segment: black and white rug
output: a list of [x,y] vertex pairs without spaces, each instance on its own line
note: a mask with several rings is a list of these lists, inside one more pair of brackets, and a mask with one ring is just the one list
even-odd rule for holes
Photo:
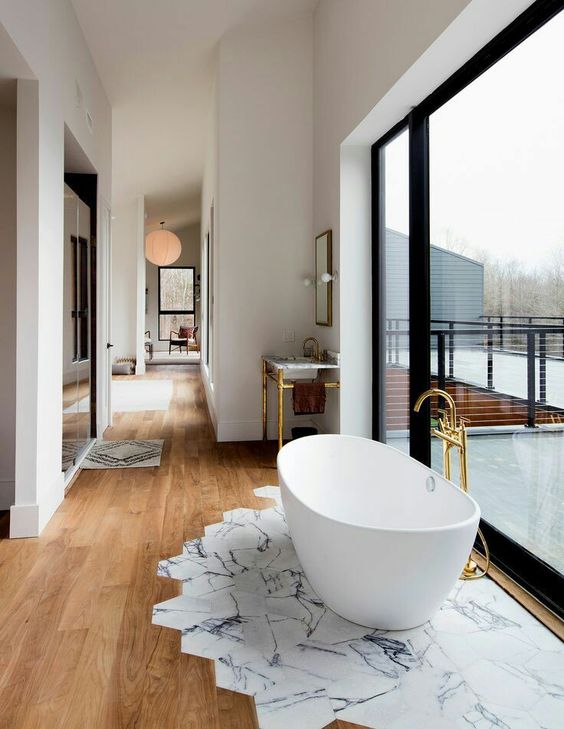
[[110,469],[136,467],[156,467],[160,466],[163,444],[164,440],[122,440],[118,441],[98,440],[81,463],[81,469]]

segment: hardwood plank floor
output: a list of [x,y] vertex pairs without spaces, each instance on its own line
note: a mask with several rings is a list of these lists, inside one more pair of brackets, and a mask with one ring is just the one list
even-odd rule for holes
[[[266,508],[269,503],[254,496],[253,488],[277,482],[274,443],[215,443],[197,367],[151,366],[147,379],[173,379],[174,393],[169,410],[117,414],[106,438],[165,438],[161,468],[82,471],[40,539],[7,540],[7,514],[0,514],[0,729],[258,729],[253,699],[215,688],[213,661],[181,654],[179,632],[151,625],[152,605],[181,593],[179,583],[155,576],[158,560],[181,552],[183,541],[201,535],[205,525],[221,521],[223,511],[235,507]],[[335,721],[330,729],[355,729],[355,725]]]
[[268,502],[255,498],[253,488],[276,482],[274,443],[218,444],[214,441],[198,367],[150,367],[147,379],[173,379],[174,393],[169,410],[117,414],[107,439],[140,438],[165,438],[161,468],[81,472],[52,520],[39,539],[8,540],[8,514],[0,514],[0,728],[11,729],[258,729],[253,699],[216,688],[212,661],[180,653],[180,633],[151,625],[152,605],[180,593],[179,583],[155,576],[158,560],[180,553],[183,541],[202,534],[204,525],[220,521],[224,510],[239,506],[266,508]]

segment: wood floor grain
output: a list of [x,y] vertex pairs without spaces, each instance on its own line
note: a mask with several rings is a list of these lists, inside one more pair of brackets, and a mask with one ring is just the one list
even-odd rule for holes
[[[222,512],[235,507],[266,508],[269,502],[254,497],[253,488],[277,482],[274,443],[215,443],[197,367],[165,366],[151,368],[146,378],[173,380],[174,393],[169,410],[116,414],[113,427],[105,433],[108,439],[165,438],[161,467],[81,472],[40,539],[8,540],[7,514],[0,514],[0,729],[259,729],[252,698],[215,688],[213,661],[181,653],[179,632],[151,625],[152,605],[180,594],[180,583],[155,576],[158,560],[181,553],[183,541],[202,535],[204,526],[222,520]],[[355,729],[355,725],[335,721],[330,729]]]
[[222,520],[222,511],[239,506],[265,508],[269,503],[254,496],[253,489],[276,481],[274,444],[251,443],[217,444],[214,439],[198,367],[164,366],[151,368],[146,378],[173,380],[174,393],[169,410],[116,414],[106,439],[165,438],[161,468],[81,471],[54,517],[39,539],[8,540],[8,514],[0,513],[0,728],[10,729],[259,729],[252,698],[215,688],[213,661],[181,653],[179,632],[151,625],[152,605],[180,594],[180,583],[155,576],[158,560],[181,552],[183,541],[203,534],[204,525]]

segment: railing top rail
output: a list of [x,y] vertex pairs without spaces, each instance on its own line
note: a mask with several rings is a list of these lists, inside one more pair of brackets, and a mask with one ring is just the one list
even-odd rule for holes
[[[480,331],[486,332],[493,327],[497,327],[505,333],[516,333],[516,330],[521,330],[521,333],[532,330],[547,333],[560,333],[564,332],[564,324],[559,326],[550,324],[529,324],[525,323],[513,324],[506,324],[502,322],[478,322],[474,320],[444,319],[432,319],[430,324],[456,324],[473,327],[483,327]],[[399,323],[404,322],[409,324],[410,318],[403,318],[387,317],[385,321]],[[467,332],[467,329],[457,329],[458,332]],[[434,328],[433,332],[439,331]],[[555,317],[555,319],[560,319],[560,317]],[[394,332],[398,333],[397,328]]]
[[532,319],[555,320],[564,320],[564,314],[560,315],[551,315],[549,316],[537,315],[491,315],[480,315],[479,319],[480,318],[485,319],[491,318],[502,319]]
[[[564,327],[556,327],[552,326],[542,327],[515,326],[510,326],[504,329],[504,333],[509,334],[562,334],[564,331]],[[431,329],[431,335],[434,336],[443,334],[447,336],[478,335],[487,335],[487,329],[481,328],[466,328],[462,329]],[[410,329],[388,329],[385,331],[391,335],[409,335]]]

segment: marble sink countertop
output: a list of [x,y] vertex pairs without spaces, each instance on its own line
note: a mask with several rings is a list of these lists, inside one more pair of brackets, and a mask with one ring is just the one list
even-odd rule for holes
[[317,361],[309,357],[270,355],[263,355],[262,359],[272,366],[274,369],[291,370],[301,369],[305,370],[312,369],[339,369],[339,365],[331,361]]

